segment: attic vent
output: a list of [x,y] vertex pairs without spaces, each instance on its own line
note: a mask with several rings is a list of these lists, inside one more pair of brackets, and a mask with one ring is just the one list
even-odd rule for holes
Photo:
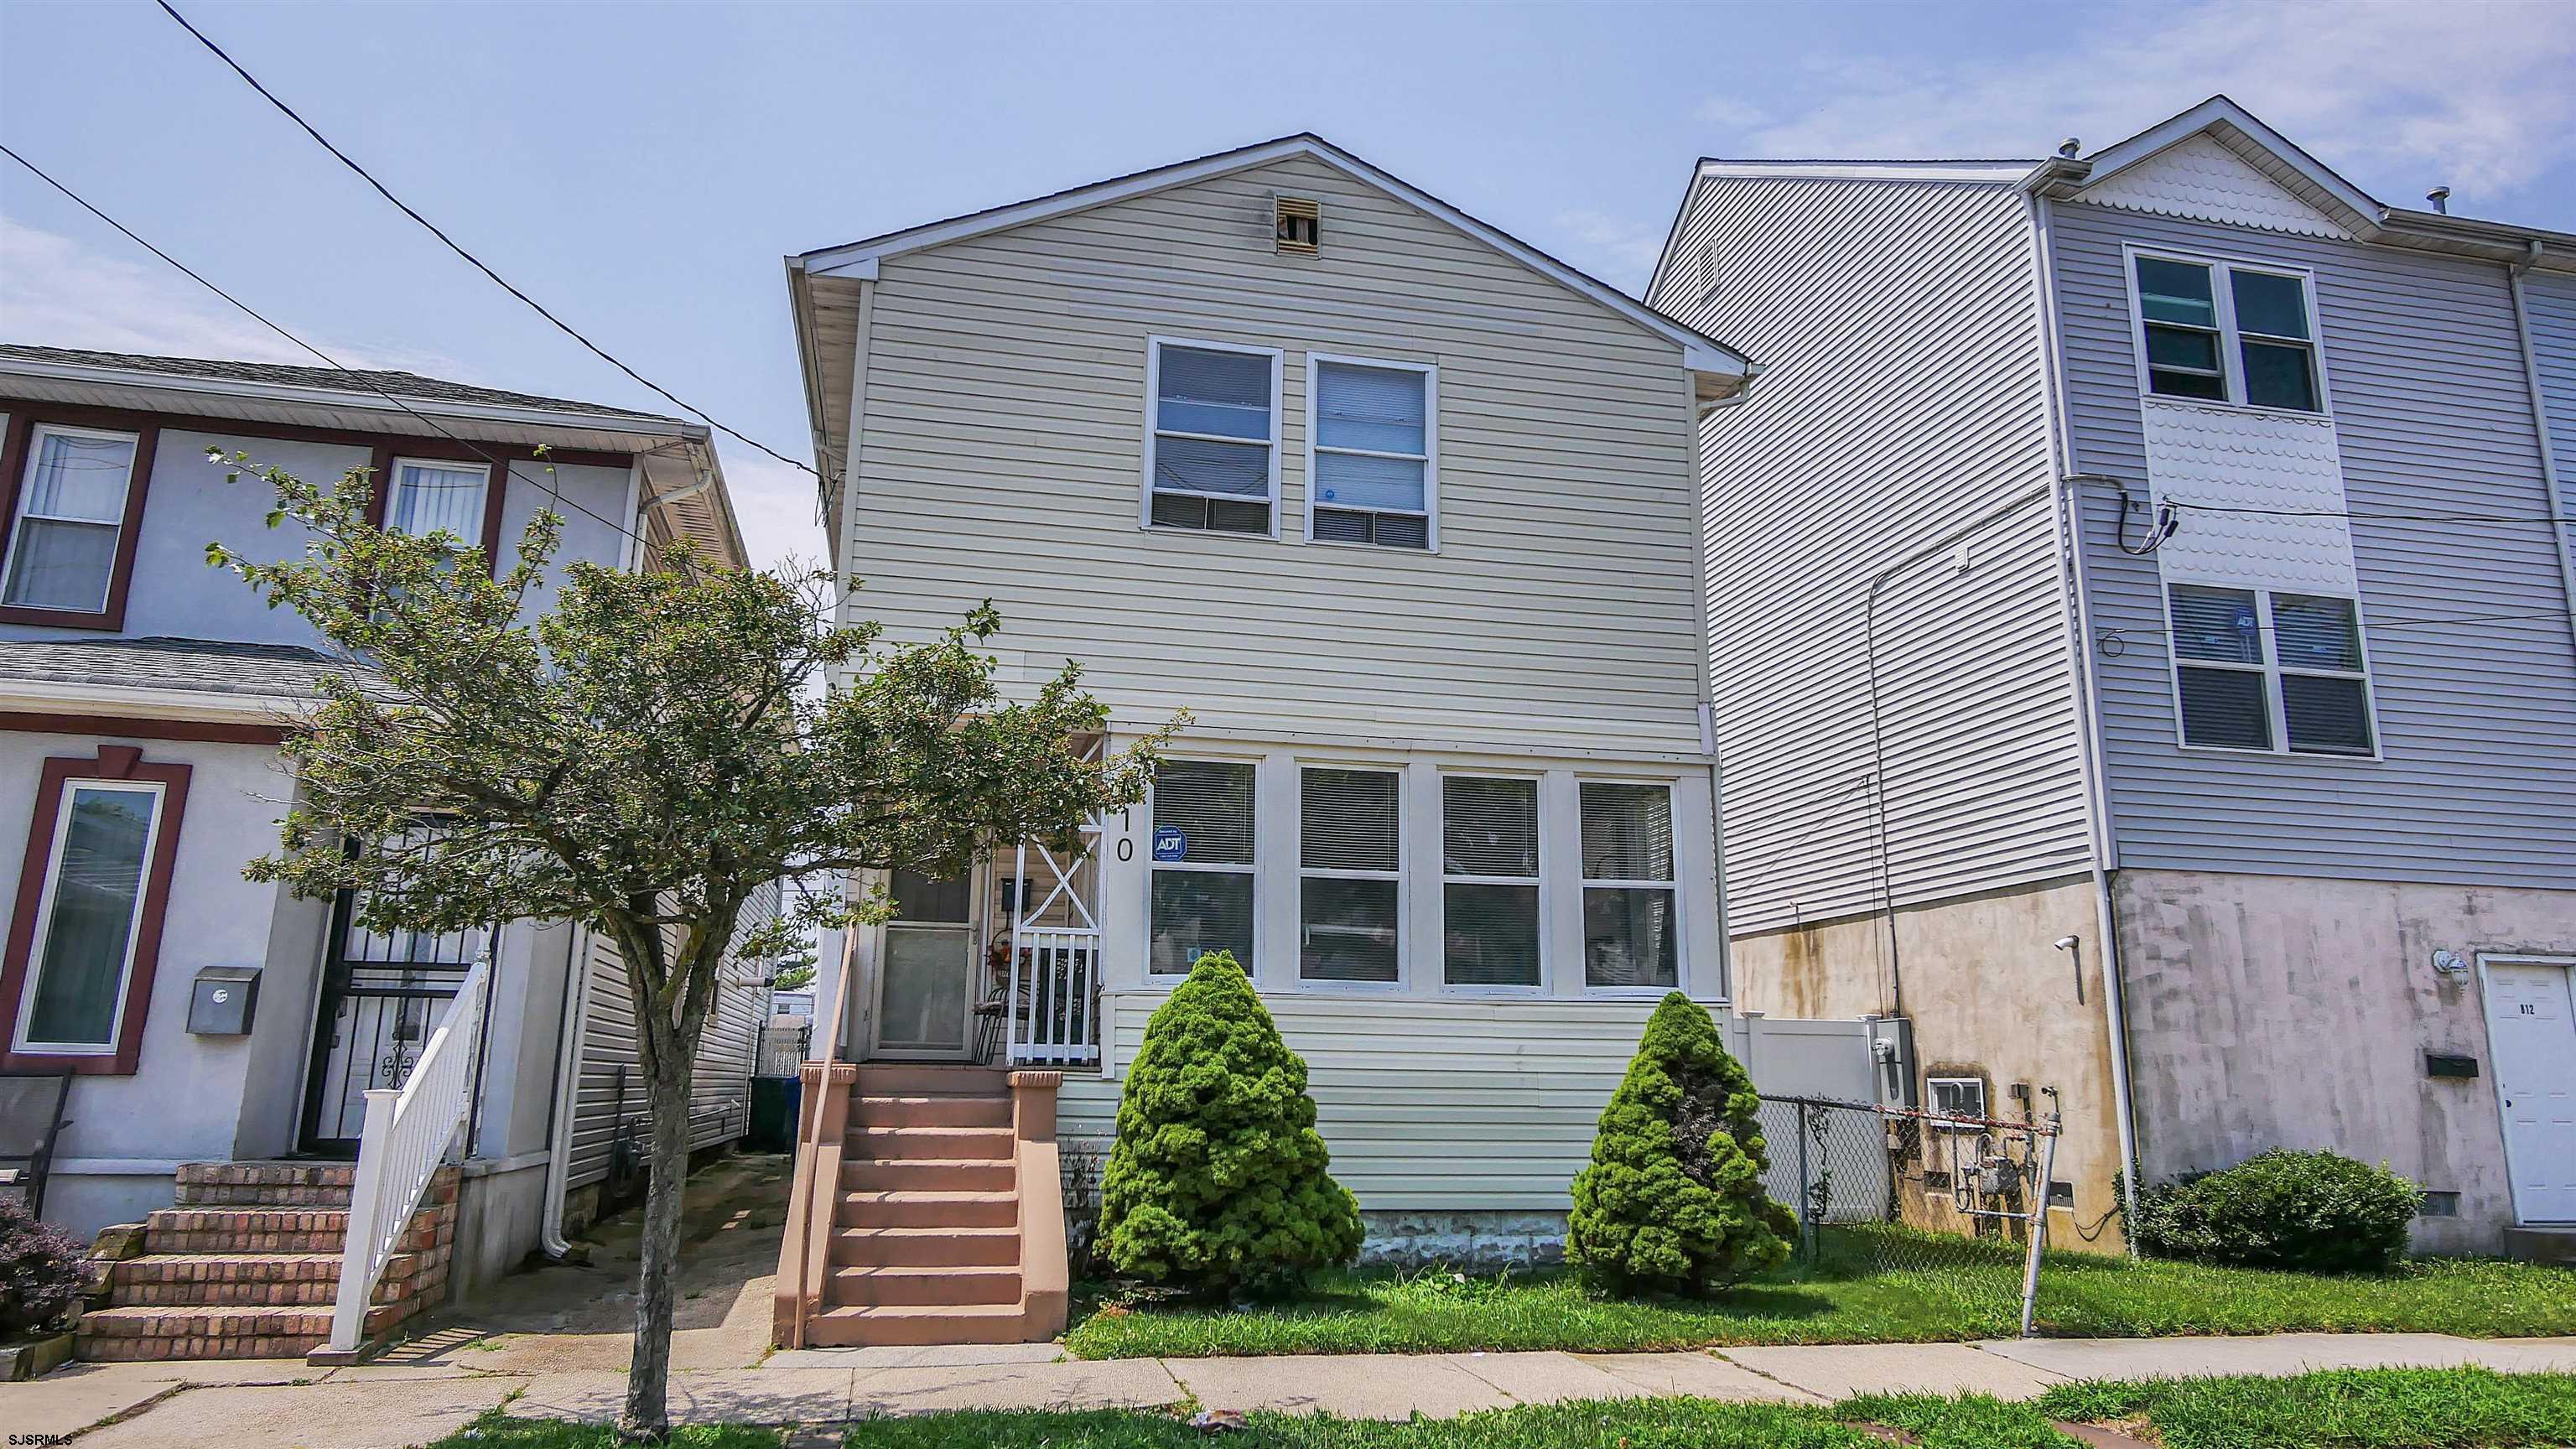
[[1275,227],[1276,249],[1279,254],[1319,255],[1320,229],[1319,203],[1312,199],[1280,196],[1275,198]]

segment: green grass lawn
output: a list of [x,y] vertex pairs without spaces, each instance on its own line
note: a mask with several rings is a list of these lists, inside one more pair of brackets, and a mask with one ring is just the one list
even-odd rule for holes
[[[1239,1310],[1127,1297],[1099,1289],[1080,1306],[1065,1343],[1078,1358],[1538,1349],[1626,1351],[1755,1344],[1965,1340],[2017,1333],[2019,1268],[1998,1263],[1896,1272],[1871,1271],[1869,1245],[1846,1242],[1814,1265],[1794,1267],[1709,1300],[1658,1298],[1634,1301],[1598,1296],[1565,1270],[1460,1281],[1448,1274],[1364,1270],[1319,1275],[1309,1294],[1290,1303]],[[2382,1275],[2323,1276],[2069,1254],[2051,1254],[2043,1273],[2035,1326],[2059,1337],[2302,1331],[2418,1331],[2487,1337],[2576,1334],[2576,1271],[2493,1260],[2421,1260]]]
[[[1827,1408],[1678,1399],[1607,1401],[1524,1407],[1407,1424],[1254,1414],[1246,1431],[1218,1441],[1245,1449],[1882,1449],[1865,1425],[1902,1429],[1925,1449],[2083,1449],[2051,1420],[2115,1425],[2173,1449],[2507,1449],[2576,1444],[2576,1375],[2500,1375],[2477,1369],[2332,1371],[2288,1379],[2251,1378],[2067,1385],[2030,1404],[1919,1395],[1862,1397]],[[863,1422],[847,1431],[846,1449],[1187,1449],[1210,1441],[1171,1412],[952,1412]],[[616,1433],[606,1426],[509,1419],[495,1413],[434,1449],[616,1449]],[[682,1429],[672,1439],[682,1449],[776,1449],[776,1431],[727,1427]]]

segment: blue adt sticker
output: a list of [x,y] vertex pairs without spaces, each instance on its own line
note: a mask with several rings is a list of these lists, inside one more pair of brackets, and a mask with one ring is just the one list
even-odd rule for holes
[[1159,826],[1154,829],[1152,839],[1153,859],[1157,861],[1176,862],[1186,860],[1186,843],[1184,833],[1180,828],[1172,826]]

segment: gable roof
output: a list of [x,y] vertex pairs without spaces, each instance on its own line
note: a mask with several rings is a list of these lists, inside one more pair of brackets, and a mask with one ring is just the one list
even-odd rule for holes
[[2229,97],[2217,94],[2135,135],[2079,158],[2055,157],[2036,166],[2021,184],[2051,199],[2074,199],[2194,138],[2208,137],[2361,242],[2445,253],[2510,264],[2527,262],[2547,270],[2576,272],[2576,235],[2388,205],[2378,200],[2292,142]]
[[1313,133],[1300,133],[790,257],[789,271],[810,276],[874,279],[881,259],[1022,226],[1296,157],[1310,158],[1410,205],[1683,349],[1685,369],[1721,379],[1720,393],[1739,391],[1758,369],[1740,353],[1574,267],[1335,146]]

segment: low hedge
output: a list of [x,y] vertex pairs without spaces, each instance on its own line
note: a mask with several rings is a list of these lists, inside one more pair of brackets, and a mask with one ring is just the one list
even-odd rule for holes
[[2395,1172],[2331,1152],[2275,1149],[2220,1172],[2190,1177],[2142,1194],[2132,1234],[2140,1248],[2155,1255],[2231,1265],[2328,1272],[2385,1270],[2402,1254],[2423,1195],[2417,1186]]

